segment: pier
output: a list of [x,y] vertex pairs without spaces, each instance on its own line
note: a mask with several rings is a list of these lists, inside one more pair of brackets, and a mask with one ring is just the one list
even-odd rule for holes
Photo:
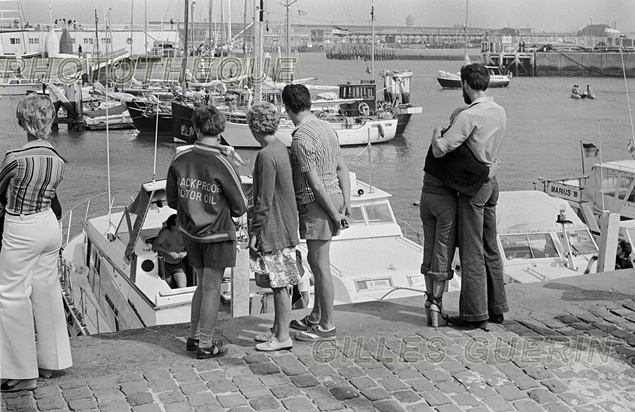
[[[262,411],[266,410],[291,411],[449,411],[453,410],[514,411],[572,411],[601,410],[626,411],[632,403],[632,388],[635,382],[635,270],[568,277],[548,282],[508,285],[506,289],[511,306],[503,324],[490,324],[487,330],[468,330],[451,327],[432,328],[426,326],[422,300],[404,299],[339,306],[335,308],[338,332],[337,341],[324,340],[314,345],[295,341],[291,351],[264,353],[255,351],[253,337],[271,325],[273,314],[222,319],[217,327],[229,351],[228,355],[217,360],[197,360],[184,348],[190,325],[182,324],[130,330],[115,333],[71,338],[74,365],[64,377],[38,380],[37,390],[2,394],[0,408],[4,411],[61,411],[76,410],[127,411]],[[443,297],[446,308],[451,315],[458,311],[458,292],[449,292]]]

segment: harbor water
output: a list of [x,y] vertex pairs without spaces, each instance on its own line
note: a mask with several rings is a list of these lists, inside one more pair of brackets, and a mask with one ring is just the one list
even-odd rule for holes
[[[503,163],[497,175],[502,190],[532,190],[539,177],[558,178],[577,176],[582,174],[580,141],[593,143],[599,147],[602,160],[615,160],[628,158],[627,143],[632,135],[626,89],[635,90],[635,80],[628,78],[628,84],[621,78],[524,77],[513,79],[508,88],[487,90],[507,111],[507,135],[499,156]],[[370,160],[365,147],[347,147],[342,150],[349,166],[361,180],[369,181],[393,195],[392,204],[397,218],[421,230],[418,207],[413,205],[419,198],[423,173],[422,168],[434,126],[447,126],[452,109],[464,104],[460,90],[442,90],[435,78],[439,70],[459,71],[461,61],[404,61],[394,60],[375,62],[376,80],[381,84],[379,74],[383,69],[412,71],[411,102],[423,107],[423,113],[413,116],[404,134],[387,143],[372,145]],[[143,182],[165,178],[168,166],[175,152],[175,144],[164,138],[156,143],[156,166],[154,161],[155,137],[140,135],[134,130],[129,131],[113,130],[108,135],[103,131],[67,132],[62,124],[59,132],[51,135],[50,140],[67,162],[66,174],[58,192],[64,210],[68,210],[79,202],[108,190],[107,165],[109,161],[111,173],[110,186],[116,197],[115,204],[127,204]],[[369,79],[366,69],[371,62],[327,60],[323,53],[298,54],[296,78],[317,77],[313,84],[335,84]],[[27,141],[15,118],[15,108],[21,97],[4,96],[0,102],[0,153],[21,146]],[[569,97],[574,83],[585,89],[588,83],[597,96],[596,100],[574,100]],[[249,173],[257,151],[241,150],[239,152],[247,162],[241,173]],[[586,172],[590,169],[591,160],[587,159]]]

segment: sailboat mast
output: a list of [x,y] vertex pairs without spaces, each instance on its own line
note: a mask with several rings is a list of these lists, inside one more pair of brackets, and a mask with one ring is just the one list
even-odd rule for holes
[[98,19],[97,10],[95,7],[95,34],[96,46],[97,54],[99,54],[99,42],[98,23]]
[[130,34],[130,53],[131,57],[133,53],[133,32],[134,12],[134,2],[135,1],[131,0],[131,15]]
[[144,23],[145,43],[145,53],[143,54],[147,54],[148,52],[148,42],[147,23],[147,0],[145,0],[144,7]]
[[371,77],[373,81],[375,78],[374,61],[375,63],[375,23],[374,4],[374,0],[373,0],[371,4]]
[[[256,70],[255,72],[261,74],[260,70],[263,70],[264,63],[263,59],[264,53],[264,42],[263,40],[264,36],[263,32],[264,12],[264,0],[259,0],[259,4],[257,12],[258,13],[255,25],[255,42]],[[255,93],[254,102],[258,103],[262,101],[262,88],[261,81],[256,81],[254,85]]]
[[184,53],[182,62],[181,85],[182,90],[184,96],[187,87],[186,82],[186,71],[188,52],[188,41],[189,9],[189,0],[184,0]]
[[467,64],[468,58],[468,53],[467,49],[468,43],[468,5],[469,1],[467,0],[466,0],[466,4],[465,23],[465,28],[464,26],[465,35],[464,58]]
[[228,13],[227,34],[227,39],[228,57],[229,55],[230,46],[232,39],[231,20],[232,20],[231,15],[231,0],[228,0]]
[[210,0],[207,4],[209,15],[209,33],[207,37],[207,39],[209,46],[211,50],[211,56],[214,57],[214,47],[212,44],[212,6],[213,2],[214,1]]

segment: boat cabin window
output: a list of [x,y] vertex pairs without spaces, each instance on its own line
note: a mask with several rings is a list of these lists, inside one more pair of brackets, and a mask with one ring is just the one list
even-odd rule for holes
[[390,207],[389,207],[388,203],[373,203],[373,204],[365,206],[367,217],[368,215],[369,224],[390,223],[394,222]]
[[356,206],[358,207],[352,207],[351,210],[351,215],[348,220],[350,224],[365,224],[365,222],[361,206]]
[[[574,233],[568,232],[570,241],[571,247],[574,253],[578,254],[592,254],[597,253],[597,247],[593,241],[589,231],[585,229],[580,229],[573,232]],[[561,232],[558,232],[558,235],[560,242],[563,242],[563,236]]]
[[506,259],[510,260],[517,259],[533,259],[559,257],[559,255],[552,237],[550,233],[533,233],[531,234],[503,235],[500,236],[501,243],[505,254]]
[[615,197],[620,200],[624,200],[628,196],[627,200],[630,202],[635,202],[635,194],[631,188],[635,176],[624,175],[623,172],[618,172],[608,169],[604,169],[604,176],[602,188],[602,193],[605,195]]

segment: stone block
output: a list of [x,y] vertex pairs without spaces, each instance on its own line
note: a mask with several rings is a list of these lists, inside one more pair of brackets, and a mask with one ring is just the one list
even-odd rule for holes
[[543,405],[549,403],[556,402],[557,400],[556,396],[546,389],[538,388],[540,389],[533,389],[528,392],[529,397],[535,401],[539,404]]
[[256,375],[264,375],[280,373],[280,368],[272,362],[260,362],[262,363],[257,363],[249,365],[252,371]]
[[154,402],[153,395],[148,392],[137,392],[127,396],[127,400],[128,402],[132,407],[145,404],[152,403]]
[[219,404],[225,408],[230,408],[234,407],[248,404],[248,400],[241,394],[231,394],[227,395],[218,395],[217,398]]
[[380,412],[406,412],[406,409],[395,400],[381,400],[374,402],[375,408]]
[[165,405],[169,405],[175,403],[182,403],[187,401],[186,397],[180,392],[180,391],[176,390],[175,391],[165,392],[158,394],[158,396],[161,402]]
[[543,385],[553,393],[558,394],[560,394],[568,391],[569,390],[568,386],[561,381],[557,379],[549,379],[545,380],[542,380],[541,383]]
[[269,394],[268,396],[264,396],[249,400],[249,404],[255,411],[274,410],[279,408],[282,406],[279,401]]
[[483,399],[483,403],[484,403],[495,412],[514,411],[515,407],[503,398],[499,396],[494,397]]
[[296,386],[300,388],[311,387],[317,386],[319,383],[318,379],[315,376],[308,374],[305,375],[291,376],[291,380]]
[[353,386],[360,390],[366,389],[373,388],[378,386],[376,382],[370,378],[368,377],[360,377],[358,378],[354,378],[349,381]]
[[121,384],[121,391],[128,396],[137,393],[149,392],[149,388],[146,381],[144,380],[142,381],[138,381],[126,382]]
[[215,395],[232,392],[237,392],[238,390],[234,383],[230,380],[224,379],[225,380],[211,381],[207,382],[207,386]]
[[435,389],[431,391],[422,393],[421,396],[427,401],[430,406],[435,407],[446,404],[451,403],[451,399],[441,392]]
[[101,405],[102,404],[120,401],[125,401],[126,399],[125,395],[119,390],[113,389],[106,389],[100,390],[93,391],[93,396],[97,399],[97,403]]
[[415,403],[420,401],[421,397],[414,391],[410,389],[408,390],[404,390],[395,392],[392,394],[399,402],[404,403]]
[[338,385],[330,389],[331,394],[338,400],[343,401],[343,400],[356,398],[360,396],[358,391],[354,387],[349,384],[342,385]]
[[204,392],[202,393],[198,393],[187,396],[188,403],[192,406],[195,407],[211,404],[216,404],[218,403],[215,397],[212,393],[208,392]]
[[369,388],[371,389],[367,389],[361,390],[361,394],[371,401],[375,401],[383,399],[387,399],[391,397],[390,393],[384,389],[382,388]]
[[97,402],[93,399],[73,399],[68,402],[68,406],[71,411],[80,411],[92,409],[97,409]]
[[88,387],[85,386],[76,388],[63,391],[64,398],[68,401],[82,399],[89,399],[93,397],[92,391]]
[[307,398],[303,397],[294,397],[292,398],[283,399],[282,402],[285,408],[291,411],[303,411],[315,409],[315,405]]
[[143,404],[145,405],[134,406],[132,409],[133,412],[164,412],[158,404]]
[[[37,409],[40,411],[47,411],[57,409],[62,409],[66,407],[66,403],[62,397],[58,395],[57,397],[52,397],[44,398],[37,400]],[[32,401],[31,401],[29,406],[32,406]]]
[[276,398],[282,399],[301,396],[302,392],[295,386],[291,385],[284,385],[282,386],[278,386],[270,388],[271,391]]

